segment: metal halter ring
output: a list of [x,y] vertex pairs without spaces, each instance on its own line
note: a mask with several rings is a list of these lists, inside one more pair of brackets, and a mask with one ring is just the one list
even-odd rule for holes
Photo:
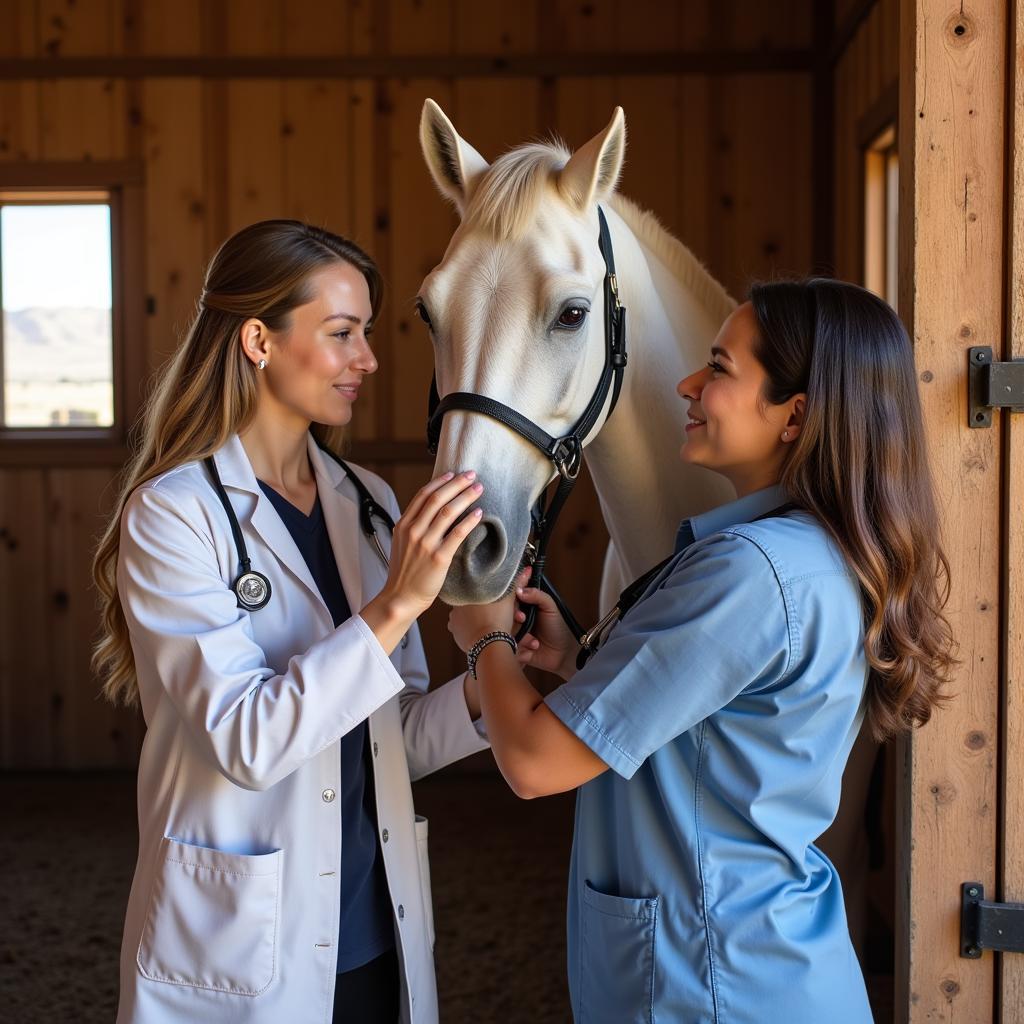
[[579,474],[582,464],[582,446],[578,437],[574,435],[569,435],[557,440],[548,453],[558,472],[564,479],[575,480]]

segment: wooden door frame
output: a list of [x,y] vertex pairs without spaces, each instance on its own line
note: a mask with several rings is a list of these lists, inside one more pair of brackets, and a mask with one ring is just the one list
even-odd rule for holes
[[[1001,1015],[994,953],[975,960],[961,958],[959,943],[959,885],[966,880],[983,882],[987,893],[1002,892],[999,870],[1000,812],[1000,756],[1005,747],[1006,650],[1005,516],[1008,416],[996,413],[992,429],[968,428],[966,382],[967,348],[990,344],[1000,359],[1007,350],[1006,274],[1008,251],[1006,224],[1007,126],[1010,26],[1006,4],[996,0],[900,0],[900,124],[901,154],[900,217],[901,311],[913,339],[927,433],[952,573],[949,615],[960,646],[960,664],[950,689],[956,699],[901,745],[903,770],[899,807],[895,1020],[914,1022],[946,1020],[966,1024],[1016,1020],[1012,1005]],[[1015,441],[1018,464],[1022,453],[1018,426]],[[1015,297],[1013,313],[1020,317],[1023,303]]]

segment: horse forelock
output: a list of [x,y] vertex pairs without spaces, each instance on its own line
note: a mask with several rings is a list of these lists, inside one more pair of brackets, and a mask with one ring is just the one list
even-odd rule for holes
[[563,145],[556,141],[549,143],[533,143],[517,147],[495,160],[477,183],[464,217],[464,223],[470,227],[485,229],[499,240],[511,240],[521,237],[535,223],[538,208],[548,189],[554,187],[558,174],[568,161],[571,154]]

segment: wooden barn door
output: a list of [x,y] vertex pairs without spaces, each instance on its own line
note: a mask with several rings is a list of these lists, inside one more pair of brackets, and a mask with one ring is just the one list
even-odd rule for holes
[[980,882],[987,900],[1024,902],[1024,414],[994,410],[990,427],[970,426],[967,381],[970,348],[990,345],[994,361],[1024,357],[1024,0],[902,0],[900,33],[901,239],[901,308],[911,328],[952,576],[951,618],[960,646],[953,703],[905,744],[896,993],[896,1021],[1009,1024],[1024,1021],[1024,953],[982,951],[973,958],[961,955],[961,885]]

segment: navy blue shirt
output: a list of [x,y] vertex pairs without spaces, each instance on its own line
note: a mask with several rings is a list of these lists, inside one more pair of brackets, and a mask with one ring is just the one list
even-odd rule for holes
[[[364,721],[344,735],[340,741],[341,755],[340,788],[343,848],[340,876],[341,906],[337,970],[339,974],[360,967],[394,946],[392,915],[383,862],[378,840],[372,768],[367,725]],[[260,487],[272,503],[290,533],[305,561],[336,626],[351,617],[351,610],[344,592],[318,495],[310,516],[306,515],[263,481],[259,481]]]

